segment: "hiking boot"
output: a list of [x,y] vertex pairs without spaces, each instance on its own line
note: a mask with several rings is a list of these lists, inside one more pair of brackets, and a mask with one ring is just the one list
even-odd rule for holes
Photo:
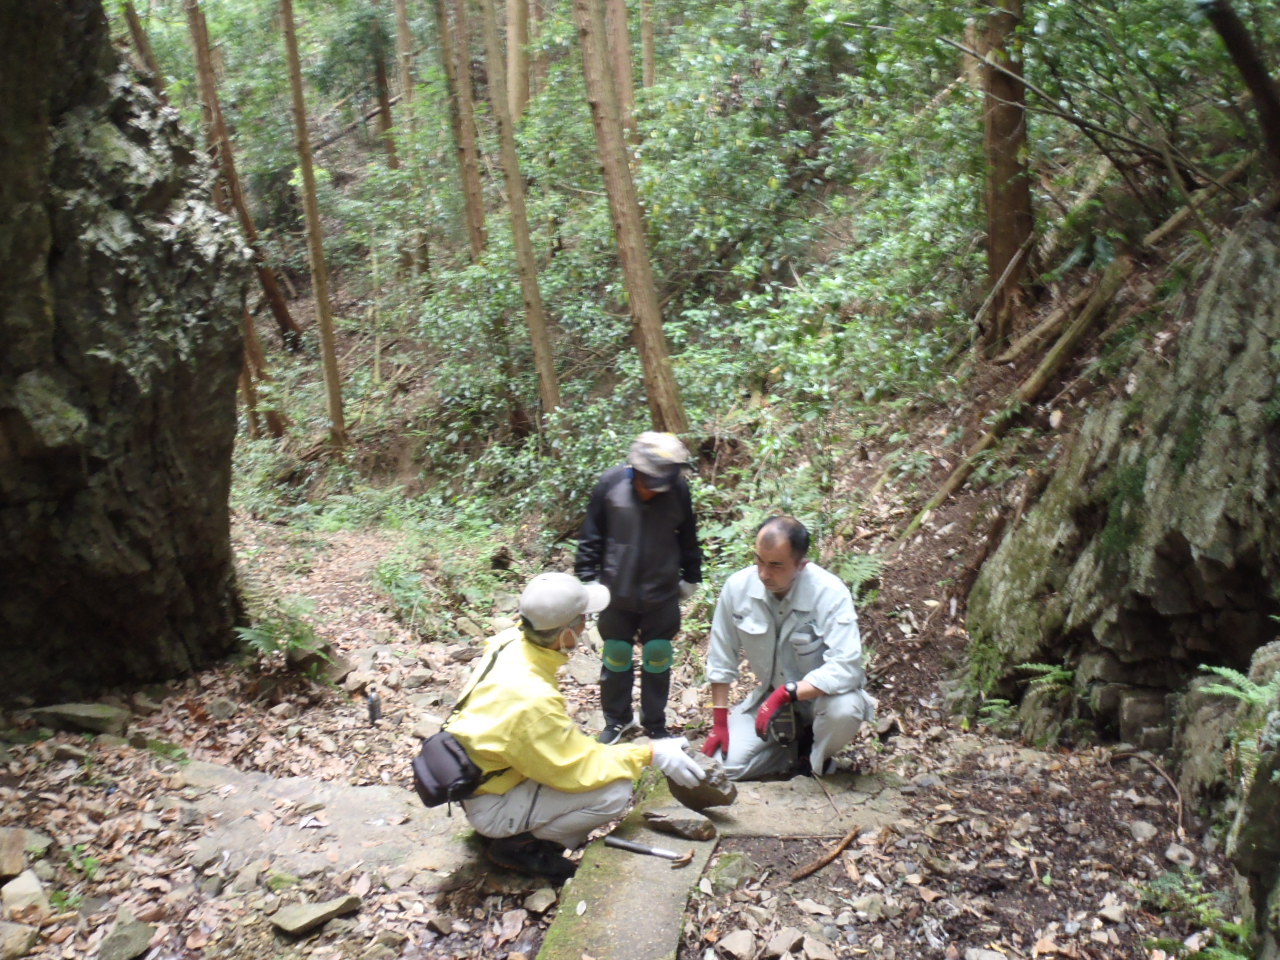
[[493,839],[486,850],[486,857],[496,865],[526,875],[544,876],[557,881],[567,880],[574,875],[578,865],[563,855],[565,848],[559,844],[536,838],[527,832],[510,837]]
[[608,745],[620,742],[623,738],[634,734],[641,729],[638,723],[632,718],[624,723],[608,723],[597,737],[598,742]]

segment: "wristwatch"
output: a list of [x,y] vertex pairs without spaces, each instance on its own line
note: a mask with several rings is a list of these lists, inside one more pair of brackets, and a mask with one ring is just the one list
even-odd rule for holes
[[798,700],[798,684],[794,681],[789,681],[784,686],[792,702]]

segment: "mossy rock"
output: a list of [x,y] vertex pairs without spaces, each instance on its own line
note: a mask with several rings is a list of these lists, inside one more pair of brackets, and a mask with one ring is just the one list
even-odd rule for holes
[[301,878],[282,871],[270,870],[263,881],[266,887],[272,891],[277,893],[303,883]]
[[706,874],[716,894],[721,895],[731,892],[752,878],[759,875],[759,868],[746,854],[738,852],[728,852],[723,854],[711,865]]

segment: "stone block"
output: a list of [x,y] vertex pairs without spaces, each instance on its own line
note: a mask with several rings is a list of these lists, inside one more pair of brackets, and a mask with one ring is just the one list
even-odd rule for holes
[[4,918],[12,920],[39,921],[50,915],[52,911],[40,880],[33,871],[27,870],[0,888],[0,900],[3,904]]
[[27,955],[33,948],[39,936],[39,931],[37,927],[0,921],[0,960],[16,960]]
[[1137,689],[1130,689],[1120,694],[1119,713],[1120,735],[1122,739],[1132,743],[1138,743],[1146,729],[1152,727],[1168,726],[1169,720],[1166,694],[1160,691]]
[[717,835],[716,825],[707,818],[684,807],[673,806],[664,808],[644,811],[643,817],[647,826],[658,832],[680,837],[684,839],[703,841],[714,839]]
[[126,921],[122,918],[104,940],[97,955],[97,960],[133,960],[147,951],[156,928],[152,925],[136,921]]
[[307,904],[295,904],[284,907],[271,916],[271,923],[282,931],[293,936],[300,936],[321,926],[333,918],[358,911],[362,901],[357,897],[348,895],[343,897],[321,903]]
[[7,881],[21,874],[26,868],[26,831],[22,828],[0,828],[0,881]]
[[737,798],[738,792],[735,784],[729,780],[719,761],[698,753],[693,756],[707,773],[706,778],[691,788],[681,786],[668,778],[668,786],[674,799],[691,810],[700,811],[716,806],[731,805]]
[[1109,684],[1129,683],[1133,678],[1124,665],[1106,652],[1089,652],[1081,655],[1076,671],[1077,681],[1081,683],[1103,682]]
[[67,703],[32,710],[31,714],[39,722],[56,729],[77,732],[101,733],[119,735],[123,734],[130,715],[127,709],[100,703]]

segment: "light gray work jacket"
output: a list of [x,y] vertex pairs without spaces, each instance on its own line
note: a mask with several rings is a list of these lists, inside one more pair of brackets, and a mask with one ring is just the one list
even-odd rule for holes
[[[743,655],[763,686],[742,705],[749,710],[784,682],[806,680],[830,696],[863,691],[865,680],[860,634],[850,590],[839,578],[810,561],[799,573],[787,595],[779,602],[776,616],[754,565],[736,572],[725,582],[714,614],[707,657],[707,680],[726,683],[737,680]],[[875,710],[863,693],[868,714]]]

